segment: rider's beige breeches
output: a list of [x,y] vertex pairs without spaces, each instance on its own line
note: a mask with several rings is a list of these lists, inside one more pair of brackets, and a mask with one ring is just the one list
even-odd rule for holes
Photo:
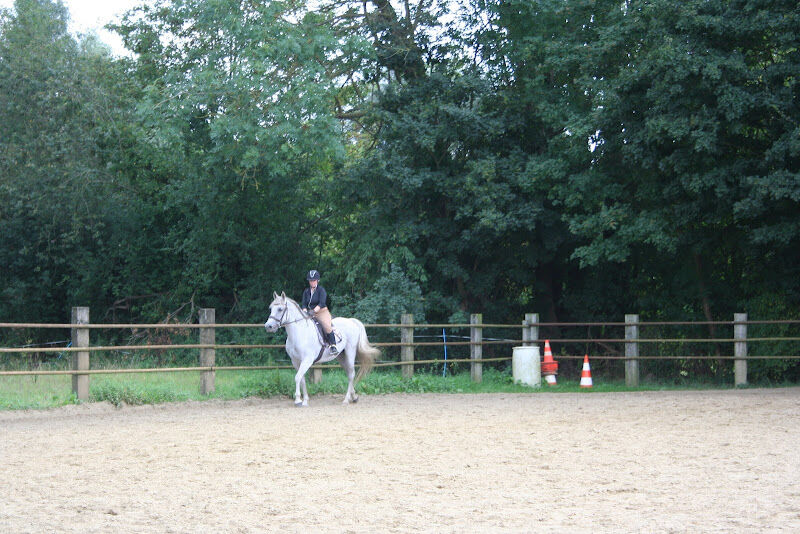
[[322,326],[323,329],[326,334],[330,333],[332,330],[331,321],[332,323],[332,317],[327,307],[325,308],[321,308],[315,315],[316,318]]

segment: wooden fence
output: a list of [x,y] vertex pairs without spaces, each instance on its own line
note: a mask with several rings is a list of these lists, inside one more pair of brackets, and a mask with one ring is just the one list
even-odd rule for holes
[[[624,338],[606,338],[591,336],[584,338],[548,338],[551,343],[576,343],[608,345],[613,343],[624,344],[624,355],[593,355],[592,359],[625,361],[625,384],[636,388],[639,384],[639,364],[640,360],[701,359],[729,360],[733,362],[735,386],[747,384],[747,361],[755,359],[799,359],[799,355],[748,355],[747,342],[782,341],[800,341],[800,337],[747,337],[747,325],[799,325],[800,320],[749,321],[745,313],[735,313],[732,321],[685,322],[640,322],[638,314],[625,315],[625,322],[541,323],[537,314],[529,313],[520,324],[485,324],[481,314],[472,314],[467,324],[415,324],[411,314],[401,315],[401,324],[378,324],[364,325],[371,329],[390,328],[399,329],[399,342],[372,343],[379,347],[400,347],[400,361],[378,362],[375,367],[400,366],[404,377],[413,377],[415,366],[446,363],[469,363],[473,381],[481,382],[483,363],[512,360],[510,354],[502,357],[484,358],[483,347],[494,345],[532,345],[545,341],[540,336],[540,328],[559,329],[568,327],[603,328],[624,328]],[[71,342],[69,347],[2,347],[0,353],[71,353],[71,370],[0,370],[0,376],[23,375],[72,375],[72,389],[80,401],[89,399],[89,376],[95,374],[166,372],[201,372],[201,393],[210,394],[215,390],[215,371],[233,370],[292,369],[290,365],[216,366],[216,350],[284,348],[278,344],[216,344],[216,328],[263,328],[262,324],[220,324],[215,322],[215,309],[200,309],[197,324],[91,324],[89,318],[89,307],[74,307],[70,324],[14,323],[0,323],[0,329],[71,329]],[[172,349],[199,350],[198,366],[119,369],[91,369],[90,356],[92,352],[108,351],[167,350]],[[162,344],[91,346],[89,332],[93,329],[198,329],[198,344]],[[728,343],[733,345],[733,355],[640,355],[640,346],[649,343]],[[655,326],[665,327],[686,325],[709,327],[733,327],[733,338],[640,338],[640,328]],[[415,359],[415,348],[432,346],[469,346],[469,358],[455,359]],[[415,329],[469,329],[469,341],[441,341],[427,342],[415,340]],[[483,333],[486,328],[521,331],[521,337],[509,339],[484,339]],[[333,366],[313,366],[312,380],[319,382],[322,369]],[[560,355],[558,359],[582,359],[583,355]]]

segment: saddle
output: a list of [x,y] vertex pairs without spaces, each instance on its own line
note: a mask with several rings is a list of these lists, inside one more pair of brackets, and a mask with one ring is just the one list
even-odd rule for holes
[[[316,327],[318,338],[322,346],[319,353],[314,362],[317,363],[322,357],[327,347],[331,346],[330,345],[327,340],[325,335],[324,330],[320,322],[314,317],[312,317],[312,321]],[[338,332],[332,325],[332,331],[337,344],[342,341],[342,337]]]
[[[325,335],[324,330],[320,322],[314,317],[312,317],[312,321],[316,327],[319,341],[321,342],[324,347],[329,345]],[[336,329],[332,325],[332,331],[334,334],[337,344],[342,340],[341,336]]]

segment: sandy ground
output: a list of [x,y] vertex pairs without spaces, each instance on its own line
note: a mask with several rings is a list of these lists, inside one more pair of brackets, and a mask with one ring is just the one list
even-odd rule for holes
[[312,407],[296,410],[288,399],[187,403],[117,409],[104,403],[33,412],[0,412],[0,532],[716,532],[800,532],[800,388],[785,389],[599,394],[392,395],[363,397],[357,405],[341,406],[341,397],[312,397]]

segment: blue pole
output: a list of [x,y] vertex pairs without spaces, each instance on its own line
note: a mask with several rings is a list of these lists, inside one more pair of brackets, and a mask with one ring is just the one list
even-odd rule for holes
[[447,355],[446,334],[444,327],[443,329],[443,333],[444,353],[444,358],[445,362],[443,365],[443,375],[441,376],[445,377],[446,375],[446,367]]

